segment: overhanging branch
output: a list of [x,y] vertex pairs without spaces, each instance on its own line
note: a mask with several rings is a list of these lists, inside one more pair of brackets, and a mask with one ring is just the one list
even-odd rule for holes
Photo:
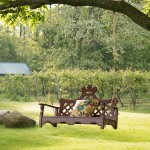
[[123,0],[12,0],[14,1],[10,1],[2,5],[0,5],[0,13],[3,12],[9,12],[8,9],[13,8],[20,6],[24,6],[26,5],[30,7],[31,9],[35,9],[41,7],[41,6],[49,4],[49,5],[54,4],[64,4],[72,6],[92,6],[101,8],[109,10],[116,12],[118,12],[126,15],[130,18],[137,24],[146,29],[150,31],[150,18],[143,13],[139,10]]
[[14,10],[10,10],[12,9],[8,10],[0,11],[0,14],[5,14],[12,13],[16,13],[16,11]]

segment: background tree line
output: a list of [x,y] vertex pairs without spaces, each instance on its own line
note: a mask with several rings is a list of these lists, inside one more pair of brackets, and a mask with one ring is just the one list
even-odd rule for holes
[[[90,7],[73,7],[61,5],[59,6],[52,7],[48,12],[44,12],[45,17],[45,22],[39,25],[32,29],[28,25],[18,24],[13,28],[5,28],[2,24],[0,31],[0,39],[1,53],[0,57],[1,61],[23,61],[27,63],[32,69],[38,71],[49,68],[65,69],[69,67],[75,68],[86,69],[96,69],[111,70],[113,67],[114,56],[113,52],[113,48],[114,42],[112,34],[113,26],[113,13],[102,9]],[[149,71],[150,67],[150,58],[149,60],[150,52],[150,43],[149,39],[150,33],[134,23],[128,18],[121,14],[117,14],[116,37],[115,43],[116,47],[116,64],[117,70],[129,68],[134,70],[135,69],[145,70]]]

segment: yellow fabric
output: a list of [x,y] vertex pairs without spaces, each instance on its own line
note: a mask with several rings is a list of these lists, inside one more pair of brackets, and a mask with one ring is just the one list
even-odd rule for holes
[[99,101],[98,99],[91,99],[93,100],[87,99],[89,100],[76,100],[76,103],[70,116],[71,117],[91,117],[95,110],[98,105]]

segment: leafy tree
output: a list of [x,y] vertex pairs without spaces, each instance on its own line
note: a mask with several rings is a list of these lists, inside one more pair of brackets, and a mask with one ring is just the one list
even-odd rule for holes
[[150,1],[149,0],[145,0],[146,2],[145,6],[144,7],[144,11],[143,11],[149,18],[150,16]]
[[118,65],[119,69],[122,69],[129,68],[135,70],[133,69],[148,70],[149,72],[150,68],[149,58],[150,54],[149,48],[150,43],[149,39],[150,33],[145,30],[141,30],[141,28],[135,24],[129,19],[128,18],[123,16],[124,15],[119,15],[118,21],[117,34],[118,41],[120,46],[119,46],[121,51],[119,52],[120,62],[119,60]]
[[[113,68],[113,51],[112,47],[114,42],[112,36],[113,13],[109,11],[105,11],[101,9],[97,8],[89,7],[78,7],[61,6],[52,8],[49,12],[45,13],[45,22],[41,24],[36,29],[34,37],[35,42],[38,42],[39,48],[42,47],[42,53],[45,63],[44,63],[46,68],[56,67],[57,68],[66,68],[70,67],[86,69],[95,68],[100,68],[105,70],[109,70]],[[116,40],[117,62],[116,61],[117,70],[122,69],[130,68],[135,69],[149,70],[149,52],[149,43],[148,36],[149,38],[149,33],[132,22],[129,18],[117,13],[117,21]],[[41,56],[39,57],[41,61],[42,60]]]
[[11,36],[11,31],[10,33],[9,29],[7,29],[5,30],[1,24],[0,29],[0,62],[14,62],[19,61],[18,55],[17,54],[15,50],[16,48],[17,50],[17,43],[15,38],[13,37],[15,36]]

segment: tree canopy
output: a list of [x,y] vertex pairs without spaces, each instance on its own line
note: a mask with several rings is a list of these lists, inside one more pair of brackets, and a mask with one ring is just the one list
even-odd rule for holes
[[[126,15],[130,18],[136,23],[142,27],[150,31],[150,22],[149,13],[150,15],[149,8],[149,4],[150,2],[148,0],[145,4],[145,10],[146,8],[145,14],[140,10],[133,6],[134,2],[137,2],[137,0],[92,0],[1,0],[0,5],[0,15],[1,13],[3,18],[4,17],[8,14],[13,14],[13,17],[12,17],[15,21],[15,18],[20,17],[22,17],[24,21],[29,18],[36,18],[36,20],[43,20],[43,18],[37,10],[39,8],[42,6],[56,4],[64,4],[74,6],[92,6],[101,8],[121,13]],[[27,13],[28,11],[30,14],[30,15]]]
[[[32,70],[40,71],[44,69],[52,68],[63,69],[72,68],[93,69],[112,70],[114,67],[114,55],[115,57],[115,66],[116,70],[124,70],[129,68],[133,70],[137,69],[150,71],[150,58],[149,60],[150,52],[150,42],[149,38],[150,36],[150,32],[139,26],[126,16],[120,13],[115,13],[111,11],[106,10],[95,7],[74,7],[67,5],[57,5],[56,7],[52,7],[49,11],[44,12],[45,21],[40,23],[34,27],[34,31],[28,24],[23,24],[19,21],[13,28],[8,26],[2,25],[0,27],[0,45],[2,57],[0,57],[1,61],[21,61],[25,62],[30,66]],[[114,14],[116,17],[116,26],[115,43],[114,40],[113,29],[114,21]],[[115,46],[115,52],[114,49],[114,44]]]

